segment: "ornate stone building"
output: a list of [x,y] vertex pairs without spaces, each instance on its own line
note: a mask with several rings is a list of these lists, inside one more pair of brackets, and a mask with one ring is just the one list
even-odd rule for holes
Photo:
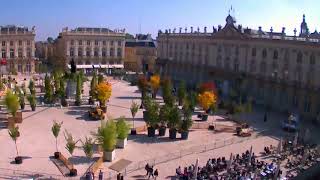
[[235,18],[229,15],[226,19],[226,23],[224,27],[220,26],[212,28],[212,32],[208,32],[206,26],[201,33],[200,29],[194,30],[191,26],[191,31],[187,33],[187,28],[176,30],[167,30],[164,32],[159,31],[157,39],[158,45],[158,57],[157,62],[162,75],[166,75],[171,77],[175,80],[185,80],[190,85],[195,85],[207,81],[214,81],[220,90],[221,96],[228,95],[231,89],[241,89],[245,97],[253,97],[255,103],[269,106],[282,111],[299,112],[303,117],[310,118],[315,118],[320,111],[320,96],[319,92],[320,82],[320,34],[316,31],[310,34],[304,15],[302,20],[300,35],[295,28],[293,36],[287,35],[284,27],[281,32],[275,32],[272,27],[269,31],[265,31],[260,26],[258,30],[246,28],[236,24]]
[[76,64],[77,64],[77,68],[89,70],[93,68],[102,69],[123,68],[123,61],[125,53],[124,49],[125,45],[125,30],[112,30],[105,28],[86,28],[80,27],[73,30],[68,30],[68,28],[64,28],[58,37],[56,41],[57,49],[57,53],[62,54],[65,58],[68,65],[73,58]]
[[156,53],[156,46],[154,41],[149,34],[147,35],[138,34],[135,39],[130,39],[126,40],[125,51],[125,55],[124,66],[126,70],[137,72],[152,72],[154,71],[155,59],[157,58]]
[[23,73],[34,73],[36,59],[35,56],[35,30],[34,26],[30,31],[27,27],[20,27],[11,25],[9,26],[0,26],[0,38],[1,46],[0,44],[1,52],[1,74],[14,73],[12,72]]

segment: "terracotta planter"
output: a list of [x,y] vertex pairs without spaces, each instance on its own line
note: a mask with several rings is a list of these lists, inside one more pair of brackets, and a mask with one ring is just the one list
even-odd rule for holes
[[105,161],[112,162],[115,158],[115,150],[111,151],[112,152],[108,151],[104,151],[103,156],[103,160]]
[[115,145],[119,148],[123,148],[121,149],[125,148],[126,144],[127,146],[127,138],[123,139],[117,139],[117,144]]

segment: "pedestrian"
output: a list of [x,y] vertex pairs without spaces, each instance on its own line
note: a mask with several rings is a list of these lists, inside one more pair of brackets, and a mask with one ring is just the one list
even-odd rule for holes
[[118,173],[117,178],[117,180],[121,180],[121,173]]
[[264,122],[268,121],[267,120],[267,113],[265,111],[264,118]]
[[146,173],[147,171],[146,176],[148,176],[149,172],[149,168],[150,168],[149,164],[147,163],[145,167]]
[[95,178],[93,170],[92,169],[90,170],[91,174],[92,180],[96,179]]
[[153,170],[153,166],[149,167],[149,174],[148,179],[152,176],[154,178]]
[[153,174],[154,174],[155,178],[156,180],[158,176],[158,169],[156,169]]
[[100,168],[99,176],[99,180],[103,180],[103,173]]

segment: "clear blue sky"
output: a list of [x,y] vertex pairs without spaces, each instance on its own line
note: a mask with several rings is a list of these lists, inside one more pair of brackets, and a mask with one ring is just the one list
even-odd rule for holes
[[[44,40],[49,36],[56,38],[63,27],[73,28],[79,26],[109,27],[110,29],[121,28],[126,28],[126,31],[133,34],[141,32],[143,33],[150,33],[155,37],[159,29],[186,27],[193,26],[195,30],[199,25],[202,31],[204,26],[208,26],[208,30],[212,31],[212,25],[224,25],[226,16],[231,5],[234,7],[237,23],[241,24],[245,27],[258,28],[258,26],[262,26],[264,30],[269,30],[271,25],[275,31],[280,31],[284,25],[287,33],[292,34],[295,26],[298,30],[302,19],[302,14],[306,13],[306,18],[309,28],[313,32],[317,27],[320,31],[320,13],[319,9],[320,5],[318,0],[232,0],[1,0],[0,21],[1,25],[11,24],[28,26],[29,27],[36,26],[37,40]],[[141,31],[139,29],[139,24],[141,24]]]

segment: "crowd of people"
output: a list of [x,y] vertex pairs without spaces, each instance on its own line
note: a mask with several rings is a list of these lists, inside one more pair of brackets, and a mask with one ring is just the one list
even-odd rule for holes
[[146,176],[147,176],[149,180],[151,177],[156,180],[159,174],[158,169],[155,169],[154,171],[154,167],[150,165],[147,163],[145,167],[146,172]]

